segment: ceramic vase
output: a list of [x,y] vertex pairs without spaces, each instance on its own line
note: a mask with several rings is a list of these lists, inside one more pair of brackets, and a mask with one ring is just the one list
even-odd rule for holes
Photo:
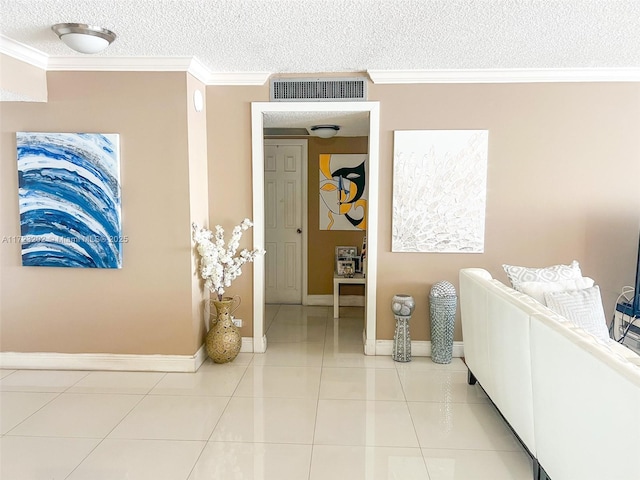
[[215,318],[212,314],[210,321],[210,327],[205,339],[206,350],[209,357],[216,363],[227,363],[233,361],[240,351],[242,339],[238,328],[233,323],[232,313],[239,305],[240,301],[239,297],[223,297],[222,301],[216,300],[211,301],[216,310]]
[[393,296],[391,308],[396,321],[392,355],[393,360],[400,362],[407,362],[411,361],[411,341],[409,327],[409,320],[415,308],[415,302],[412,296],[404,294],[398,294]]

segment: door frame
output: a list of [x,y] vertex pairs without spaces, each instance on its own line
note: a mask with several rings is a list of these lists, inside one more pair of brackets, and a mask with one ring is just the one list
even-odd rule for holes
[[[301,299],[302,305],[308,305],[308,212],[308,139],[264,139],[262,144],[273,145],[302,146],[302,156],[301,160],[302,164],[301,173],[302,177],[301,182],[301,224],[302,233],[301,246]],[[264,227],[264,201],[262,207],[262,218]],[[264,175],[264,152],[262,166]],[[254,206],[254,219],[255,217],[255,204]],[[263,178],[263,186],[264,184],[264,177]]]
[[[376,294],[377,278],[379,167],[380,107],[379,102],[361,101],[363,102],[251,102],[253,213],[254,248],[264,248],[265,231],[264,208],[264,114],[274,112],[298,112],[315,113],[338,112],[364,112],[369,114],[369,155],[367,230],[367,272],[365,314],[365,330],[364,353],[368,355],[376,355]],[[265,332],[264,283],[265,266],[263,256],[258,256],[253,264],[253,349],[255,353],[265,353],[267,346],[267,341]]]

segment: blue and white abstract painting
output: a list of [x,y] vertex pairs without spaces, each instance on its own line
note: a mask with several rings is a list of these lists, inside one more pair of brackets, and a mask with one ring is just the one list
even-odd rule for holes
[[83,268],[122,268],[122,246],[124,239],[121,229],[121,208],[119,166],[119,136],[115,134],[17,132],[17,152],[22,255],[22,265],[27,266],[78,267]]

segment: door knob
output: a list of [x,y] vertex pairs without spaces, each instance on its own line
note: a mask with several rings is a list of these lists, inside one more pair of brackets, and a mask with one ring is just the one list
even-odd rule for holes
[[298,234],[301,234],[302,233],[302,229],[298,228],[297,231]]

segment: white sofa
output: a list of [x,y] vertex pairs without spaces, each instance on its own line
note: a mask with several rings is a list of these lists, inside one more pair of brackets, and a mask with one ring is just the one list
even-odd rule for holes
[[640,356],[613,341],[606,343],[598,340],[540,303],[492,278],[487,271],[480,269],[462,269],[460,273],[460,303],[465,361],[468,367],[470,384],[477,380],[533,457],[533,479],[550,478],[554,480],[640,480],[640,466],[636,460],[640,443]]

